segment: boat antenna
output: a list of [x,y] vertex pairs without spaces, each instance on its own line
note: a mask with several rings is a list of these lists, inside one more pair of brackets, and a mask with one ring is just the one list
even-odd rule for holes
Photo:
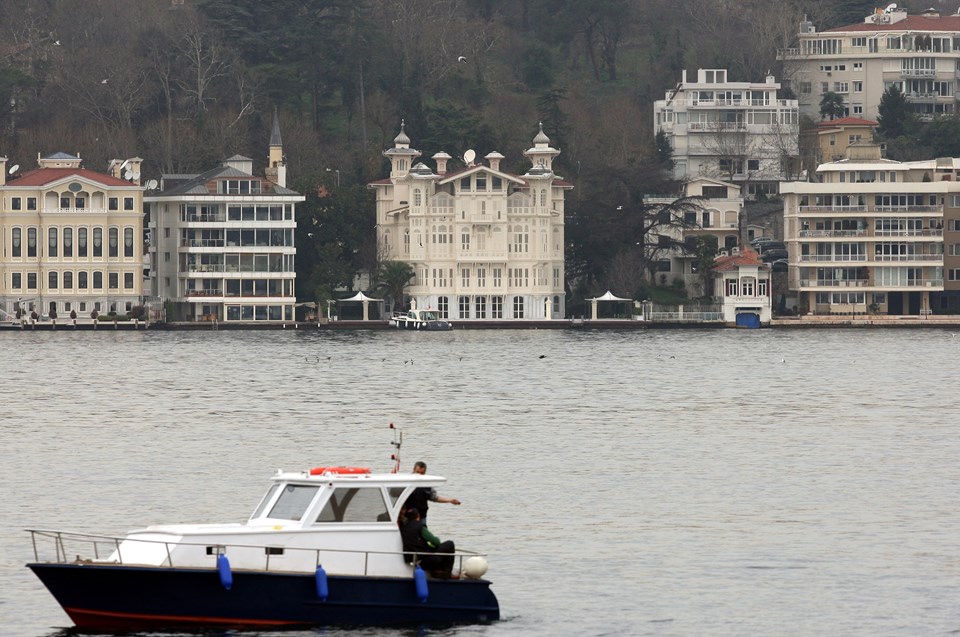
[[394,451],[391,455],[391,458],[395,463],[391,473],[398,473],[400,466],[400,450],[402,442],[402,431],[395,427],[394,423],[390,423],[389,427],[394,433],[394,440],[390,443],[394,447]]

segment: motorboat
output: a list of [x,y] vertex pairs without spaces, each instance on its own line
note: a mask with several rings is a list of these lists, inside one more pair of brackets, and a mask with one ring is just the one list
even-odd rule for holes
[[32,528],[35,561],[27,565],[47,587],[79,629],[121,631],[190,627],[273,628],[336,625],[413,625],[491,622],[500,618],[498,601],[484,576],[488,564],[481,554],[457,550],[453,573],[440,579],[421,570],[414,553],[411,565],[405,558],[398,523],[405,502],[415,488],[440,486],[446,478],[412,473],[374,473],[363,467],[322,467],[299,472],[278,472],[250,518],[245,523],[154,525],[116,537]]
[[390,319],[392,324],[401,329],[423,330],[436,331],[444,331],[453,329],[452,325],[449,321],[442,319],[437,311],[426,309],[411,309],[404,313],[399,313]]

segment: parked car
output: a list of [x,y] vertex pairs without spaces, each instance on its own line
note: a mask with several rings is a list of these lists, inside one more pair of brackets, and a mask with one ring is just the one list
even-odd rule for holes
[[762,245],[771,242],[775,240],[771,237],[757,237],[750,241],[750,245],[755,248],[757,248]]
[[769,263],[781,259],[787,259],[788,253],[785,248],[775,248],[771,249],[766,249],[761,253],[760,257],[763,262]]
[[772,250],[786,250],[786,247],[784,243],[780,241],[771,241],[763,243],[758,247],[760,254],[765,254]]
[[785,257],[774,261],[770,264],[773,272],[786,272],[788,269],[788,261]]

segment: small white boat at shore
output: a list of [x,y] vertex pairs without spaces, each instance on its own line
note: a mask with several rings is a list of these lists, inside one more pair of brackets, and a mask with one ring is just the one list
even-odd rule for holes
[[404,314],[399,312],[390,319],[390,324],[402,329],[437,331],[444,331],[453,329],[452,325],[449,321],[442,319],[437,311],[433,310],[412,309]]

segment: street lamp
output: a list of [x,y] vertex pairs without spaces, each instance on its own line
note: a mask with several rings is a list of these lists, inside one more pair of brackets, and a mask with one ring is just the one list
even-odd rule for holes
[[340,186],[340,171],[341,170],[337,169],[326,168],[326,172],[334,172],[336,176],[336,185],[338,189]]

